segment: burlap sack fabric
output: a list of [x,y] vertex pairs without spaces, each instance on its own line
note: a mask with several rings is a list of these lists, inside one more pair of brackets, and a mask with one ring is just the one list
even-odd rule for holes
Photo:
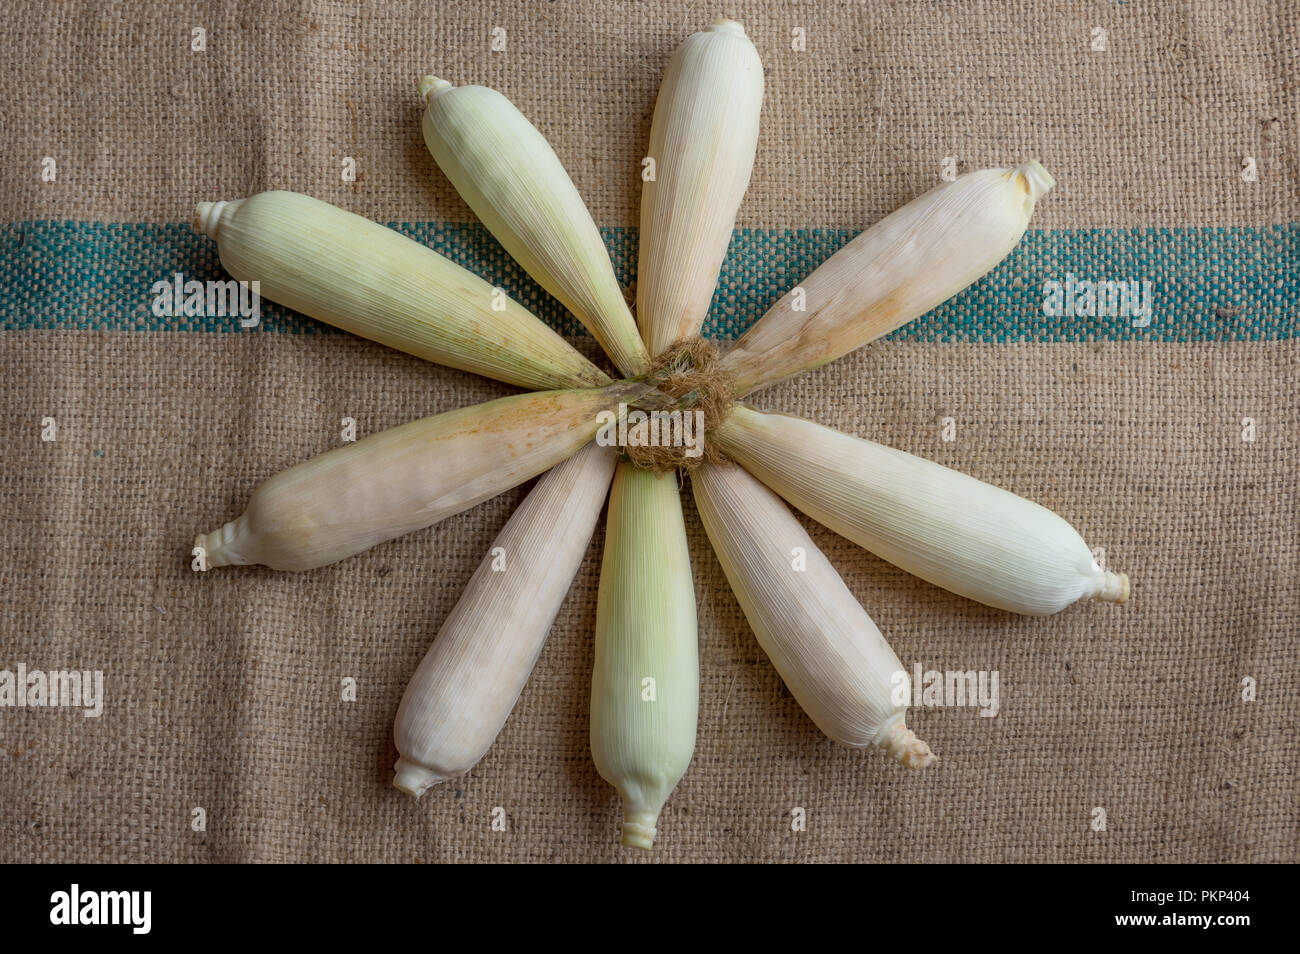
[[[262,4],[154,5],[11,4],[0,27],[3,260],[0,668],[104,670],[104,715],[34,708],[0,710],[0,859],[7,861],[465,861],[506,860],[1279,862],[1300,858],[1295,683],[1300,602],[1297,298],[1296,6],[1282,3],[1052,4],[1019,3],[558,3]],[[248,567],[193,574],[189,541],[239,513],[259,480],[337,444],[340,418],[355,417],[363,433],[511,392],[509,388],[387,350],[316,326],[273,309],[261,331],[155,319],[148,288],[173,273],[220,278],[212,246],[187,225],[194,201],[293,188],[411,231],[507,286],[568,332],[565,319],[474,225],[424,151],[414,84],[423,71],[500,88],[551,138],[631,280],[642,152],[663,64],[678,42],[722,12],[743,20],[768,69],[759,156],[709,330],[730,338],[852,233],[933,185],[948,155],[965,170],[1038,156],[1061,184],[1040,203],[1024,247],[985,284],[918,327],[762,395],[759,401],[940,461],[1055,508],[1134,580],[1128,606],[1081,604],[1049,619],[1014,618],[923,584],[811,523],[811,531],[910,668],[998,671],[1003,699],[996,719],[969,708],[914,709],[908,720],[943,760],[924,775],[828,742],[802,713],[755,643],[686,495],[702,635],[700,735],[692,768],[666,807],[653,856],[617,848],[618,799],[592,768],[586,737],[600,532],[498,744],[469,775],[414,801],[391,788],[391,720],[408,677],[526,485],[439,525],[326,569],[295,575]],[[1156,284],[1157,311],[1148,329],[1042,318],[1041,282],[1066,268]],[[59,422],[56,442],[39,440],[44,416]],[[343,678],[356,679],[356,702],[340,701]],[[206,52],[191,52],[192,28],[205,29]],[[345,156],[358,162],[355,183],[339,176]],[[791,831],[793,808],[806,809],[807,831]],[[942,417],[955,419],[957,440],[941,440]],[[506,50],[490,52],[494,26],[505,29]],[[1257,181],[1241,180],[1245,156],[1256,159]],[[57,180],[42,181],[43,158],[56,159]]]

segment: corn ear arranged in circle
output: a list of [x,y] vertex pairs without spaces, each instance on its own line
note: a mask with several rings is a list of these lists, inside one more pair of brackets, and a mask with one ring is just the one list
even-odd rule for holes
[[395,766],[394,786],[419,798],[432,785],[464,774],[484,756],[501,731],[535,665],[551,627],[586,552],[608,492],[617,459],[613,450],[593,443],[543,475],[499,533],[409,683],[396,716],[393,735],[400,757]]
[[271,191],[232,201],[198,204],[195,226],[217,242],[223,267],[239,281],[259,282],[261,296],[321,321],[417,357],[535,390],[600,387],[611,380],[536,316],[479,277],[428,248],[388,228],[309,196],[285,191]]
[[505,96],[481,85],[456,87],[438,77],[426,76],[419,85],[427,104],[422,125],[425,143],[436,162],[467,204],[512,257],[587,328],[626,377],[647,372],[649,359],[602,239],[578,191],[546,139]]
[[662,806],[687,770],[695,747],[698,707],[699,680],[696,608],[688,547],[676,475],[651,473],[624,461],[619,464],[610,493],[604,553],[598,593],[591,703],[591,750],[598,772],[618,791],[623,803],[622,845],[651,848]]
[[784,296],[738,340],[722,361],[723,368],[735,377],[735,394],[742,396],[842,356],[928,312],[972,284],[1000,263],[1021,240],[1037,200],[1056,183],[1039,162],[1032,160],[1015,169],[985,169],[965,174],[924,194],[862,232]]
[[782,501],[765,486],[736,465],[705,465],[692,474],[692,486],[699,513],[716,555],[758,641],[798,703],[822,731],[836,742],[853,747],[878,746],[907,768],[924,768],[936,760],[929,747],[905,725],[906,708],[911,698],[910,679],[891,647],[837,572]]
[[721,19],[685,40],[668,61],[655,108],[643,177],[636,319],[653,356],[700,333],[732,235],[737,211],[745,193],[754,163],[764,85],[762,62],[740,23]]
[[282,570],[305,570],[333,563],[396,537],[429,526],[500,493],[560,463],[593,439],[600,426],[597,415],[651,389],[633,382],[621,382],[602,389],[537,392],[513,396],[428,417],[363,438],[285,470],[259,485],[241,517],[197,539],[194,546],[204,548],[207,567],[259,564]]
[[1023,614],[1042,615],[1058,612],[1082,598],[1125,603],[1129,595],[1129,577],[1101,569],[1081,536],[1063,518],[1036,503],[923,458],[851,436],[798,417],[758,411],[738,404],[717,433],[725,452],[773,490],[815,520],[906,571],[953,592],[988,605]]

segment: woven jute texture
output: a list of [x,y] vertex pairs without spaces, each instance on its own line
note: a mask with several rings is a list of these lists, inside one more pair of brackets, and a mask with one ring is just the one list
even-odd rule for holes
[[[684,493],[701,629],[700,731],[693,764],[664,810],[653,855],[617,847],[619,804],[590,761],[588,706],[601,528],[498,743],[468,775],[415,801],[391,788],[391,723],[406,682],[526,486],[337,565],[298,575],[251,567],[192,572],[190,541],[240,513],[260,480],[339,444],[342,418],[355,418],[361,434],[513,392],[344,335],[96,329],[96,313],[58,313],[63,290],[102,280],[72,242],[25,259],[38,277],[5,300],[20,302],[0,333],[0,670],[102,670],[103,715],[88,719],[74,708],[0,708],[0,861],[857,861],[1279,862],[1300,860],[1300,799],[1296,787],[1300,610],[1300,357],[1292,315],[1269,317],[1278,340],[885,341],[758,396],[757,405],[787,411],[939,461],[1059,511],[1134,584],[1129,605],[1079,604],[1051,618],[1018,618],[919,582],[810,521],[803,521],[910,669],[998,672],[999,715],[968,707],[914,708],[907,719],[942,759],[923,774],[827,741],[800,710],[755,642]],[[10,4],[0,25],[1,222],[187,223],[194,201],[294,188],[387,223],[473,221],[423,148],[415,83],[424,72],[500,88],[548,135],[602,227],[636,227],[640,163],[661,71],[674,46],[719,14],[741,18],[768,68],[758,160],[738,225],[748,229],[859,229],[936,183],[945,156],[963,170],[1039,157],[1060,182],[1034,215],[1034,229],[1259,229],[1299,221],[1294,3],[725,3],[555,3]],[[1219,262],[1210,254],[1180,277],[1210,309],[1247,264],[1272,288],[1296,281],[1263,263]],[[147,300],[169,264],[109,293]],[[54,418],[58,439],[41,441],[42,419]],[[340,178],[345,157],[356,159],[356,182]]]

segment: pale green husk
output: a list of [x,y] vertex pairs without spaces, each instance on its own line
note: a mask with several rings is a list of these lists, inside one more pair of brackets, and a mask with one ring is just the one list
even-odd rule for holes
[[650,473],[623,461],[618,467],[612,487],[598,597],[591,707],[591,747],[597,770],[620,793],[623,803],[623,845],[651,848],[660,810],[691,762],[696,736],[699,684],[696,607],[687,542],[676,475]]

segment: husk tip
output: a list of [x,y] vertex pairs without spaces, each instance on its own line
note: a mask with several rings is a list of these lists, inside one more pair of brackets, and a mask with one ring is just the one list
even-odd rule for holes
[[626,814],[622,826],[621,844],[626,847],[634,847],[646,850],[652,849],[657,832],[657,814],[646,812],[636,812]]
[[1035,201],[1054,187],[1057,180],[1035,159],[1031,159],[1016,169],[1016,173],[1022,177],[1024,181],[1031,200]]
[[394,787],[418,799],[433,786],[446,780],[445,777],[423,766],[408,760],[404,757],[400,757],[395,764],[393,783]]
[[1124,604],[1129,600],[1131,593],[1131,584],[1127,574],[1105,571],[1102,586],[1097,598],[1103,601]]
[[452,84],[436,76],[430,75],[426,75],[419,80],[418,88],[420,96],[423,101],[428,102],[433,95],[452,88]]
[[891,758],[910,769],[924,769],[939,761],[926,742],[920,739],[901,720],[892,727],[886,740],[881,743]]
[[712,32],[726,32],[737,33],[741,35],[745,34],[743,25],[737,21],[725,17],[721,17],[714,20],[707,29]]
[[210,569],[233,565],[247,565],[247,561],[229,546],[239,533],[239,519],[228,523],[213,531],[196,535],[193,545],[194,548],[202,548],[204,569]]
[[217,239],[223,214],[233,203],[226,201],[219,201],[215,202],[201,202],[196,205],[193,223],[194,228],[213,239]]

